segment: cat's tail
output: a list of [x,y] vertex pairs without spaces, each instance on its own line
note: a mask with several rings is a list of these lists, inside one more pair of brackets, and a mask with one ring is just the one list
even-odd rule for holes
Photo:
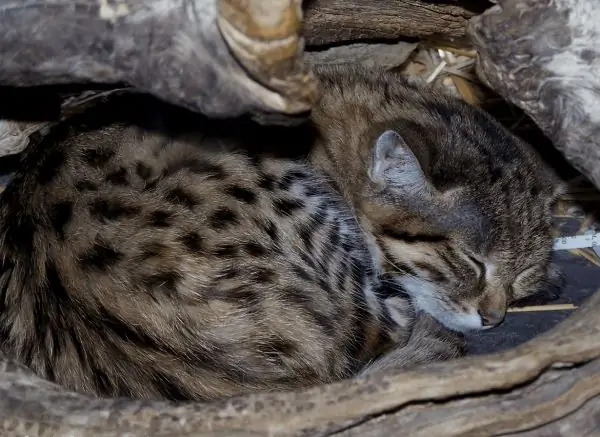
[[415,322],[411,336],[405,346],[394,349],[365,366],[359,374],[361,376],[384,370],[406,368],[435,361],[444,361],[460,357],[465,354],[466,346],[465,337],[461,334],[447,329],[429,315],[420,314]]

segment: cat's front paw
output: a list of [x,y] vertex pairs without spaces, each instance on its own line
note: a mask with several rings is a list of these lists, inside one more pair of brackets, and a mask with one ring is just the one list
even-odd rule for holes
[[425,348],[430,358],[428,361],[442,361],[460,357],[466,353],[466,338],[462,333],[450,330],[433,317],[421,311],[417,316],[408,345],[420,349]]

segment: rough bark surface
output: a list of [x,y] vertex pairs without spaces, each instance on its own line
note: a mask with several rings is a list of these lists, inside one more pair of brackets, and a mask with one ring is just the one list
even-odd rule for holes
[[269,0],[269,14],[261,14],[262,0],[251,0],[83,0],[75,2],[67,0],[0,0],[0,24],[3,30],[0,40],[0,85],[21,86],[60,84],[76,82],[115,83],[124,82],[153,93],[171,102],[215,117],[230,116],[254,110],[296,113],[308,110],[316,97],[316,85],[311,74],[306,72],[300,60],[302,41],[298,34],[302,13],[299,0]]
[[460,38],[466,36],[466,28],[469,19],[489,5],[488,1],[480,2],[437,2],[422,0],[372,0],[368,1],[352,0],[305,0],[305,21],[303,27],[307,45],[320,45],[369,39],[395,39],[401,37],[427,37],[442,36],[448,38]]
[[504,0],[484,14],[473,19],[470,28],[470,33],[479,53],[478,70],[480,77],[507,100],[522,108],[538,125],[572,164],[600,188],[600,55],[600,21],[598,17],[598,2],[593,0]]

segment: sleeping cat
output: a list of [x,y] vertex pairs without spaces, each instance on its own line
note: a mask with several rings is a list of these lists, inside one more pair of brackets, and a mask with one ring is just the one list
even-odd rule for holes
[[19,172],[0,198],[1,217],[0,338],[2,349],[44,377],[74,390],[104,396],[206,400],[254,390],[281,390],[329,382],[371,371],[455,357],[461,352],[459,339],[424,316],[415,323],[415,307],[454,330],[482,329],[500,324],[509,301],[535,293],[545,283],[558,278],[550,264],[550,208],[556,193],[554,180],[531,150],[482,112],[452,98],[406,83],[396,74],[350,67],[317,67],[323,95],[309,122],[296,128],[261,127],[246,120],[209,120],[136,93],[116,96],[69,120],[23,154]]

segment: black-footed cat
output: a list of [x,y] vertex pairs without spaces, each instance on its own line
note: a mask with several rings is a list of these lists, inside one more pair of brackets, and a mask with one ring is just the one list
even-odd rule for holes
[[[323,94],[309,125],[296,129],[264,128],[245,121],[210,121],[142,95],[118,96],[66,122],[39,144],[24,151],[21,170],[0,198],[1,219],[0,340],[2,349],[45,377],[74,390],[105,396],[181,399],[211,399],[252,390],[278,390],[333,381],[374,369],[456,356],[460,347],[436,333],[429,323],[417,324],[412,336],[415,305],[454,330],[478,329],[499,324],[510,300],[528,295],[555,277],[550,264],[550,209],[555,193],[553,180],[530,149],[482,112],[455,99],[405,83],[398,75],[349,67],[317,67]],[[310,146],[309,159],[284,157],[268,152],[263,143],[282,151],[295,146]],[[388,350],[382,361],[363,367]]]

